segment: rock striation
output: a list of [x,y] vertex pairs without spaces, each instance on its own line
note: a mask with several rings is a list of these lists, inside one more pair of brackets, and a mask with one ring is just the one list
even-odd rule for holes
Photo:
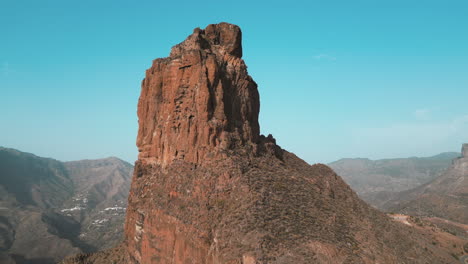
[[327,166],[320,164],[311,166],[294,155],[280,148],[271,135],[261,136],[258,122],[259,96],[256,84],[248,74],[246,65],[242,59],[241,32],[239,27],[226,23],[208,25],[205,30],[197,29],[183,42],[173,47],[169,57],[155,60],[143,81],[138,107],[139,127],[137,145],[140,152],[135,168],[129,198],[126,219],[124,249],[128,263],[256,264],[303,263],[422,263],[433,262],[456,263],[454,258],[413,230],[391,220],[385,215],[369,207]]
[[225,23],[210,25],[204,30],[198,28],[183,42],[173,47],[169,57],[154,60],[151,68],[146,71],[146,77],[143,81],[141,94],[138,105],[139,129],[137,143],[140,161],[157,164],[166,167],[175,160],[182,160],[196,164],[200,164],[220,152],[233,148],[237,145],[244,145],[257,142],[259,138],[258,116],[260,103],[256,84],[248,74],[246,65],[242,59],[241,32],[238,26]]

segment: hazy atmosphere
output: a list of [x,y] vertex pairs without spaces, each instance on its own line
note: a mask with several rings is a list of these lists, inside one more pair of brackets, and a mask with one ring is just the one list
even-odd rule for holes
[[444,151],[459,151],[462,143],[468,141],[468,110],[466,106],[468,95],[468,1],[386,1],[335,1],[243,1],[229,2],[207,1],[202,5],[195,1],[140,1],[136,4],[128,1],[24,1],[0,0],[0,88],[2,94],[0,108],[0,145],[66,161],[116,156],[133,163],[137,155],[135,143],[137,131],[136,105],[140,91],[140,84],[152,59],[167,56],[172,46],[182,41],[197,26],[203,28],[211,23],[226,22],[237,24],[242,28],[244,56],[249,71],[259,86],[261,104],[260,119],[261,133],[274,135],[279,145],[297,154],[310,163],[329,162],[346,157],[384,158],[433,155]]
[[456,264],[468,262],[468,1],[180,1],[65,1],[0,0],[0,229],[0,264],[352,264],[373,263]]

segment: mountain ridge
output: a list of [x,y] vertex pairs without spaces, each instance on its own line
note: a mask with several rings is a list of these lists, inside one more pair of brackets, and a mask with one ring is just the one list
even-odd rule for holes
[[[99,213],[101,209],[105,209],[107,205],[114,206],[114,202],[122,201],[121,208],[125,207],[132,167],[131,165],[119,159],[110,158],[69,162],[63,162],[50,158],[43,158],[34,154],[10,148],[0,147],[0,206],[0,242],[1,249],[0,260],[6,263],[54,263],[71,254],[82,252],[87,252],[114,246],[120,240],[123,228],[112,229],[115,224],[123,225],[123,212],[117,212],[121,216],[105,213]],[[97,197],[93,202],[89,195],[95,192],[107,192],[105,186],[119,186],[113,197]],[[109,234],[90,233],[88,229],[98,225],[93,222],[100,219],[107,219],[108,226],[102,226],[103,232]],[[83,172],[99,180],[85,185],[76,180],[82,176]],[[89,171],[85,166],[94,166],[93,171]],[[114,165],[103,167],[105,163]],[[83,237],[87,232],[90,237]],[[124,174],[129,176],[121,178]],[[46,242],[43,237],[48,237]]]
[[464,224],[468,224],[468,144],[462,144],[461,156],[453,160],[452,165],[446,170],[440,176],[425,184],[409,190],[399,193],[398,196],[384,204],[384,208],[388,210],[402,212],[409,214],[430,217],[437,217],[444,218]]
[[428,157],[417,157],[386,159],[374,160],[363,158],[347,158],[336,161],[329,164],[337,173],[341,175],[344,179],[365,201],[378,208],[382,209],[384,204],[395,196],[400,192],[414,188],[431,181],[441,174],[452,164],[453,160],[460,156],[460,152],[446,152]]

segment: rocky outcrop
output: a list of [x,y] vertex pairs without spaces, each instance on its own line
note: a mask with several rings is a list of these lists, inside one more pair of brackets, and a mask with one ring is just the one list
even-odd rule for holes
[[456,176],[458,183],[457,185],[459,186],[461,182],[464,182],[463,187],[464,191],[462,191],[468,195],[468,145],[466,143],[462,145],[461,156],[460,158],[454,160],[454,163],[451,169],[457,176]]
[[248,74],[242,57],[241,32],[237,26],[225,23],[208,26],[205,30],[197,29],[182,43],[173,47],[169,57],[155,60],[146,73],[138,105],[139,129],[137,143],[140,153],[136,165],[129,197],[125,229],[125,241],[126,263],[264,264],[295,263],[416,263],[437,262],[456,263],[454,258],[411,229],[393,221],[361,201],[351,189],[327,166],[320,164],[311,166],[294,155],[280,148],[272,136],[260,136],[258,123],[259,97],[256,84]]
[[138,105],[139,129],[137,143],[140,152],[139,159],[148,163],[154,163],[164,167],[178,159],[197,164],[201,163],[224,150],[230,149],[239,144],[243,145],[258,141],[259,131],[258,117],[259,107],[259,97],[256,84],[248,74],[242,57],[241,34],[239,27],[225,23],[210,25],[205,30],[197,29],[182,43],[173,47],[169,57],[154,60],[151,68],[146,71],[146,77],[143,81],[141,94]]

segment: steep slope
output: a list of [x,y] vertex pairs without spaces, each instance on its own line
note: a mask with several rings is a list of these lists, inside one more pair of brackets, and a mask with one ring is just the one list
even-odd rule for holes
[[[62,201],[68,198],[72,192],[72,182],[63,164],[59,161],[47,158],[41,158],[32,154],[26,153],[11,149],[0,147],[0,184],[5,191],[13,196],[20,203],[25,206],[36,206],[44,209],[48,208],[52,208],[60,205]],[[54,196],[50,196],[49,193],[54,193]]]
[[452,164],[452,160],[459,157],[460,153],[452,152],[448,152],[430,157],[419,158],[415,157],[408,158],[388,159],[374,160],[358,158],[356,159],[343,159],[330,163],[329,166],[347,182],[351,187],[364,200],[377,208],[381,208],[381,206],[400,192],[414,188],[429,182],[439,176]]
[[[123,231],[124,211],[132,170],[132,166],[125,162],[112,158],[93,161],[63,162],[37,156],[12,149],[0,148],[0,263],[53,263],[71,254],[75,254],[83,251],[87,252],[114,246],[121,240]],[[117,206],[122,209],[105,211],[109,207],[113,208]],[[106,197],[92,193],[107,193]],[[109,193],[110,188],[115,191]]]
[[454,160],[452,165],[440,176],[428,183],[417,188],[400,193],[398,197],[388,202],[384,205],[388,210],[402,212],[408,214],[422,216],[433,216],[447,219],[468,225],[468,144],[463,144],[462,151],[462,156]]
[[[73,185],[65,168],[61,162],[52,159],[42,158],[28,153],[24,153],[13,149],[0,148],[0,242],[2,246],[0,250],[4,258],[8,258],[15,263],[51,263],[55,258],[59,259],[71,254],[80,252],[78,248],[70,241],[62,236],[54,226],[47,219],[60,219],[61,216],[53,213],[53,208],[57,207],[72,195]],[[45,236],[48,241],[44,243]],[[69,231],[73,233],[74,229]]]
[[125,240],[122,246],[114,250],[88,255],[79,255],[63,263],[173,263],[213,264],[228,263],[236,264],[339,263],[459,263],[446,249],[427,238],[415,229],[395,221],[361,201],[344,181],[328,167],[321,164],[311,166],[294,155],[280,148],[270,134],[267,138],[259,134],[259,97],[256,84],[248,74],[242,56],[240,27],[225,23],[208,25],[205,30],[197,29],[183,42],[173,47],[169,57],[154,60],[151,68],[146,71],[138,106],[139,128],[137,143],[140,153],[135,169],[130,192],[125,228]]
[[64,164],[74,184],[75,188],[73,197],[64,202],[60,210],[62,214],[72,218],[79,222],[81,226],[79,237],[85,243],[90,246],[84,251],[89,252],[112,247],[122,240],[123,226],[127,201],[133,169],[133,166],[128,163],[117,158],[112,157],[107,159],[72,161]]

